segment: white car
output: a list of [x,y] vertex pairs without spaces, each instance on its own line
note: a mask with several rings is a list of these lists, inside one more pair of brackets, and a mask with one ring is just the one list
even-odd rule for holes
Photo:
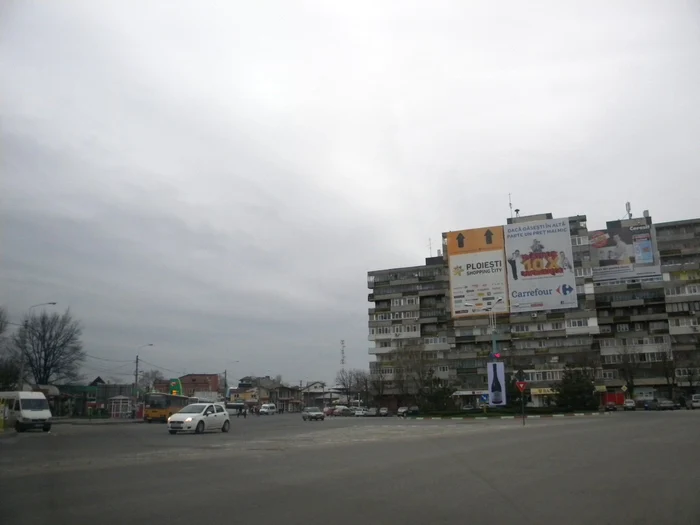
[[636,410],[636,404],[635,400],[631,399],[625,399],[623,406],[623,410],[626,411],[630,410],[632,411]]
[[220,430],[227,433],[230,429],[230,418],[229,414],[221,404],[207,403],[198,403],[194,404],[190,404],[168,418],[167,423],[169,434],[175,434],[179,432],[192,432],[200,434],[206,431],[213,431]]
[[356,416],[354,417],[363,417],[367,415],[367,409],[362,407],[358,407],[360,408],[355,409],[354,415]]

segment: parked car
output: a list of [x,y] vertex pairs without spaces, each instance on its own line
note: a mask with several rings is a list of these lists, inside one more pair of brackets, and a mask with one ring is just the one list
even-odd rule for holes
[[192,432],[200,434],[206,431],[219,430],[223,432],[228,432],[230,428],[230,416],[223,404],[203,403],[197,403],[195,404],[190,404],[168,418],[167,425],[169,433],[174,435],[179,432]]
[[636,410],[636,402],[632,399],[626,399],[624,402],[623,406],[623,410],[626,411],[630,410],[632,411]]
[[690,408],[693,409],[700,409],[700,394],[693,394],[690,400]]
[[303,409],[302,413],[302,417],[303,421],[314,421],[318,420],[323,421],[325,418],[324,412],[322,412],[319,408],[311,406],[313,407],[307,407]]
[[340,406],[335,408],[333,415],[336,416],[344,416],[342,417],[354,416],[355,412],[354,410],[346,406]]
[[409,408],[406,415],[411,416],[415,416],[419,414],[419,407],[415,405],[414,405],[410,407]]
[[333,416],[335,408],[333,407],[325,407],[323,410],[324,415],[327,416]]
[[355,409],[354,413],[355,417],[363,417],[367,415],[367,409],[363,407],[359,407]]
[[617,405],[613,402],[607,402],[605,406],[605,410],[606,412],[617,411]]
[[383,407],[379,409],[379,416],[382,417],[386,417],[389,415],[389,411],[388,408],[384,407]]
[[408,411],[408,407],[402,406],[404,407],[399,407],[397,411],[397,416],[401,417],[405,417]]
[[653,406],[655,410],[660,410],[658,411],[667,410],[675,410],[677,409],[676,405],[673,401],[665,399],[660,399],[655,402]]
[[377,408],[371,407],[366,412],[366,416],[369,417],[374,417],[378,416],[378,412]]

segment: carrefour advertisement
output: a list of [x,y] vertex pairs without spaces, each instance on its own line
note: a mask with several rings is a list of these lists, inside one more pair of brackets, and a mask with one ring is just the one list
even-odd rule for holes
[[505,225],[505,246],[508,269],[508,286],[510,301],[510,311],[514,313],[575,308],[578,307],[571,240],[568,218],[561,218]]

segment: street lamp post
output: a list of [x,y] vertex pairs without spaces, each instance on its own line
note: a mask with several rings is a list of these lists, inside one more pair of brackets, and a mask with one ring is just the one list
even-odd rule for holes
[[[482,312],[486,312],[488,315],[489,328],[491,332],[492,345],[491,356],[492,360],[496,358],[497,350],[497,340],[496,336],[497,332],[497,320],[496,313],[494,309],[496,305],[503,301],[503,297],[499,297],[491,306],[484,308],[479,308]],[[474,307],[477,305],[470,303],[464,303],[465,306]]]
[[48,302],[36,304],[29,307],[27,311],[27,316],[24,321],[23,326],[24,330],[24,334],[23,343],[20,352],[20,359],[19,382],[19,389],[23,391],[24,389],[24,372],[25,354],[27,351],[27,335],[29,331],[29,317],[33,308],[44,306],[54,306],[58,303],[51,301],[53,302]]

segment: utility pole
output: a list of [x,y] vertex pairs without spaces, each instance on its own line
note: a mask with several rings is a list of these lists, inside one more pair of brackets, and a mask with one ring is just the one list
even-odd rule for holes
[[139,357],[140,356],[136,355],[135,364],[134,385],[134,395],[136,395],[137,387],[138,383],[139,367]]
[[228,391],[227,374],[227,370],[224,370],[224,398],[226,399],[228,395]]
[[19,385],[19,390],[22,391],[24,390],[24,377],[25,355],[27,352],[27,339],[29,327],[28,319],[25,319],[23,324],[24,332],[22,339],[22,343],[20,353],[20,364],[18,381]]

